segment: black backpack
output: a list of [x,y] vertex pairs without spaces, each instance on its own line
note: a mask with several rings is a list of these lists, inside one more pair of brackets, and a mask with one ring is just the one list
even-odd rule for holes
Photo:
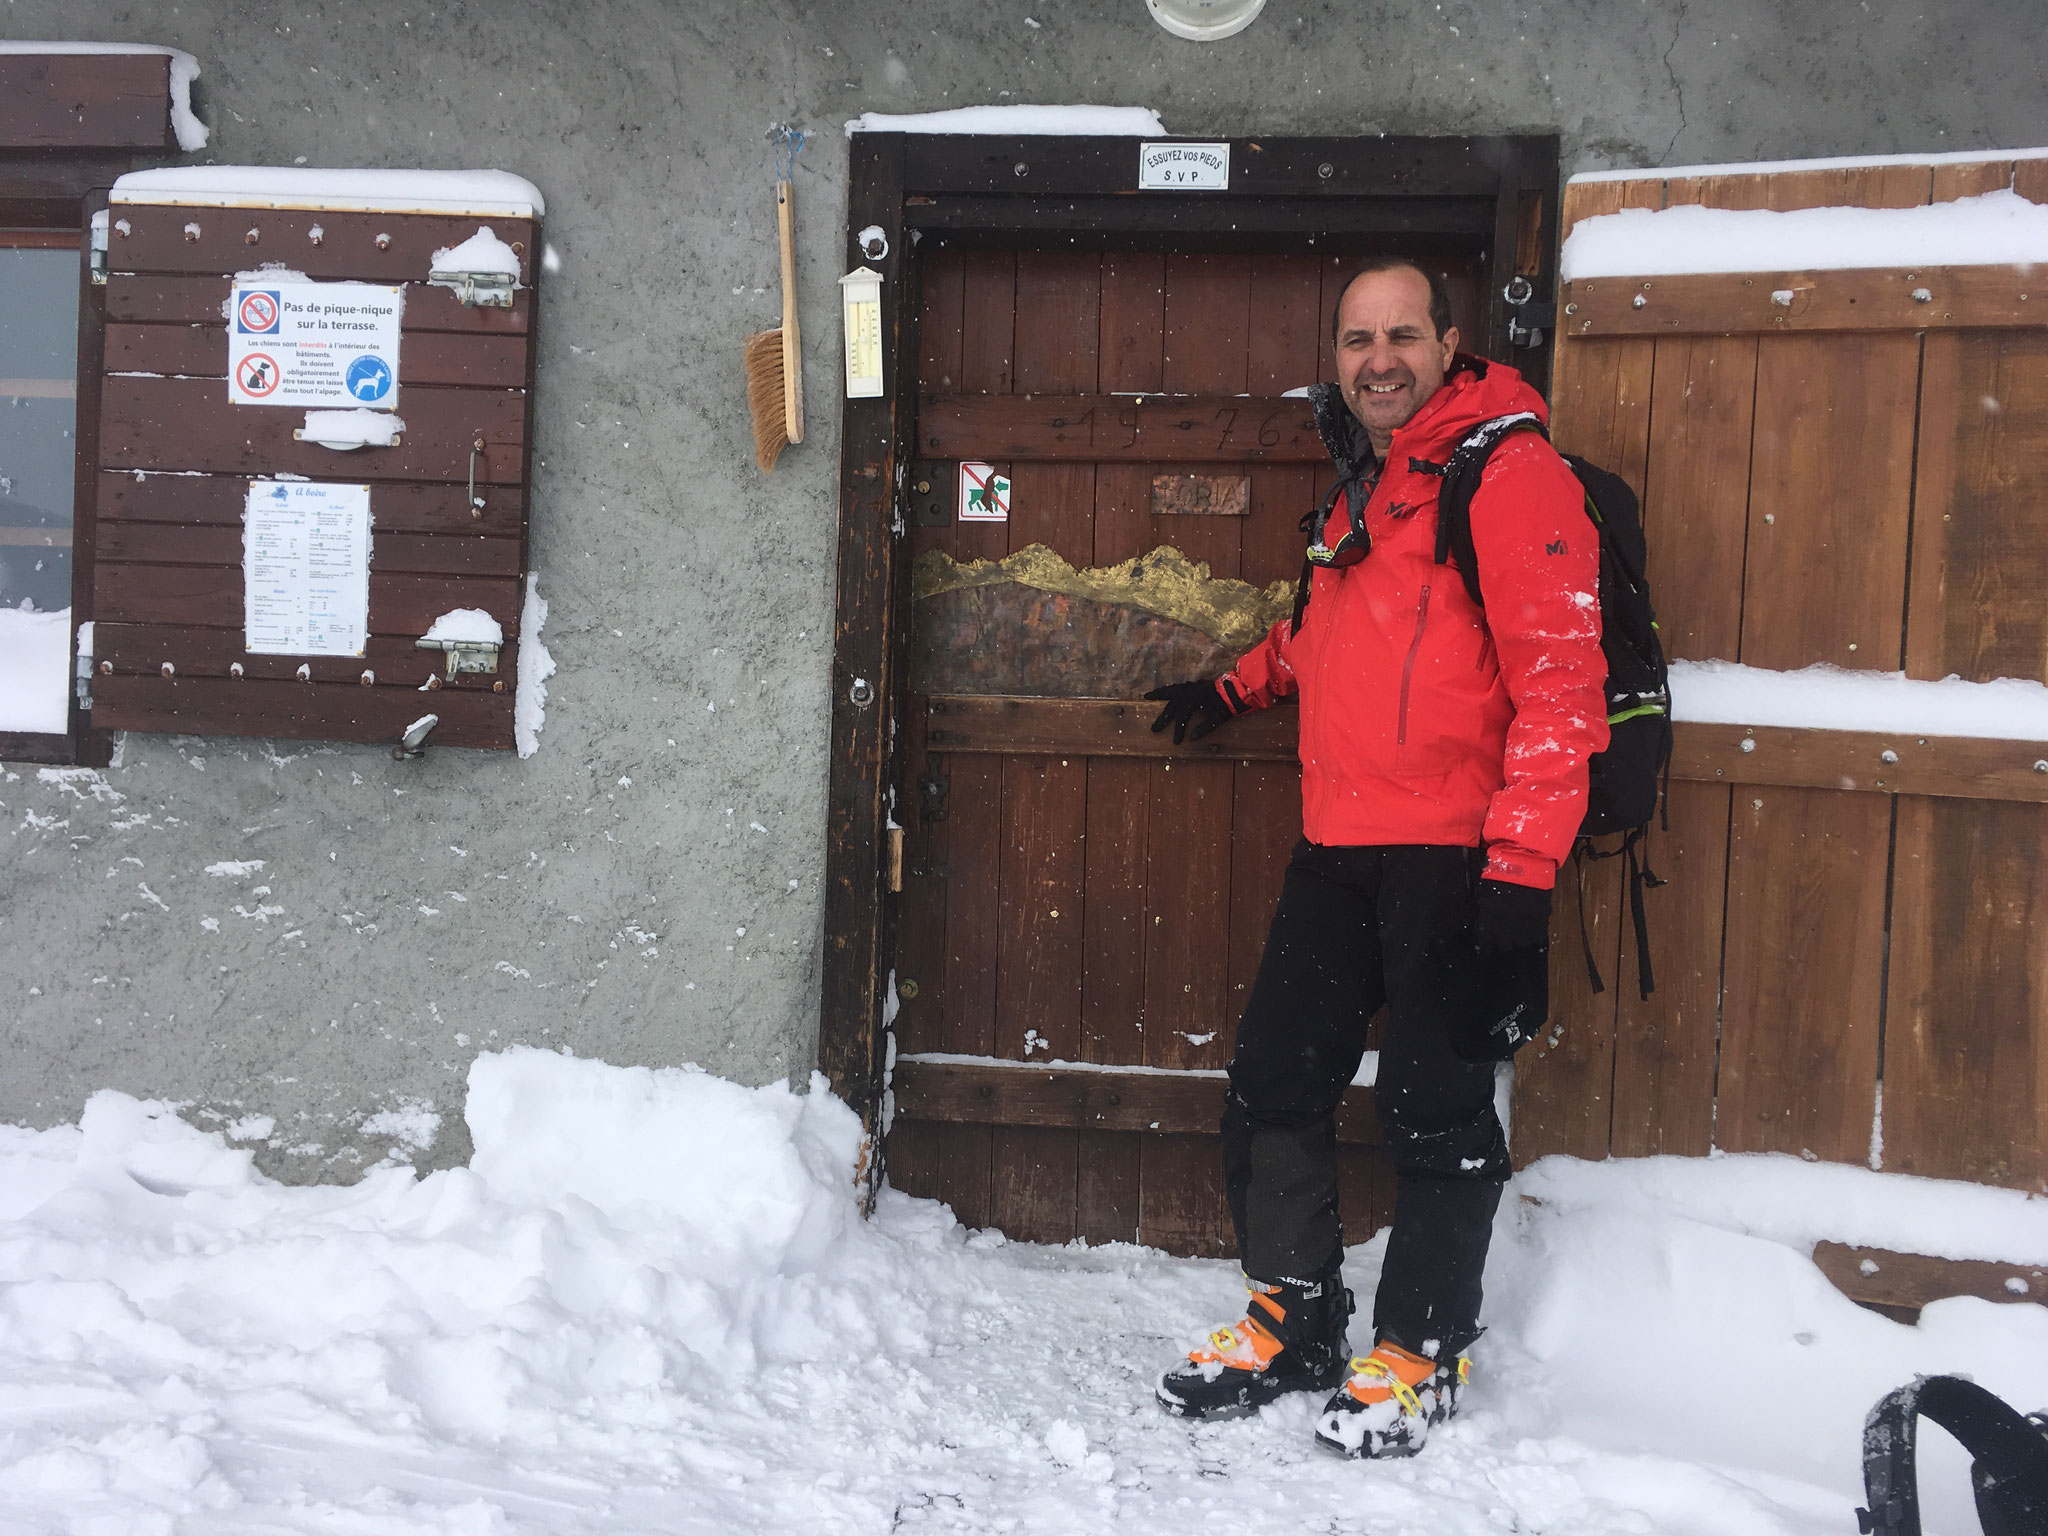
[[1857,1511],[1859,1530],[1879,1536],[1921,1536],[1916,1462],[1917,1420],[1923,1416],[1947,1429],[1973,1457],[1971,1479],[1984,1536],[2040,1536],[2048,1525],[2048,1415],[2022,1415],[1987,1390],[1957,1376],[1937,1376],[1920,1379],[1887,1395],[1870,1411],[1864,1431],[1863,1452],[1867,1507]]
[[[1672,747],[1668,674],[1645,576],[1646,552],[1638,499],[1621,477],[1568,453],[1561,456],[1584,487],[1586,516],[1597,533],[1599,552],[1598,603],[1601,615],[1610,744],[1590,759],[1587,809],[1574,849],[1574,859],[1624,857],[1636,935],[1640,986],[1644,999],[1654,991],[1643,891],[1664,884],[1647,866],[1641,843],[1661,809]],[[1481,423],[1458,444],[1441,471],[1435,558],[1440,565],[1454,560],[1470,597],[1485,607],[1470,523],[1470,507],[1491,454],[1504,439],[1519,431],[1548,435],[1535,415],[1525,413]],[[1605,990],[1582,924],[1582,942],[1594,992]],[[1618,832],[1623,838],[1619,847],[1603,852],[1591,840]]]

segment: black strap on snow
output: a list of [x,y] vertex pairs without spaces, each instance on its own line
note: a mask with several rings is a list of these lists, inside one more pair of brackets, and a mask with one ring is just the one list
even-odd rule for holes
[[1950,1432],[1973,1456],[1971,1478],[1984,1536],[2037,1536],[2048,1527],[2048,1427],[2040,1414],[2024,1416],[1982,1387],[1956,1376],[1924,1377],[1887,1395],[1872,1408],[1863,1431],[1863,1461],[1868,1507],[1857,1510],[1859,1530],[1877,1536],[1922,1536],[1916,1469],[1917,1419],[1923,1415]]

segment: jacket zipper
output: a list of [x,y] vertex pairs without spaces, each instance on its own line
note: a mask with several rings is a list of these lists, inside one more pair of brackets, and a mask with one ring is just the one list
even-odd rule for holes
[[1422,642],[1431,593],[1430,585],[1425,584],[1421,587],[1415,631],[1404,663],[1399,698],[1399,714],[1397,730],[1397,746],[1405,744],[1413,670]]

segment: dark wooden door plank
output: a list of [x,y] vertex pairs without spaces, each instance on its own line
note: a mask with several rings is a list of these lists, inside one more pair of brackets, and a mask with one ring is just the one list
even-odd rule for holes
[[1745,789],[1735,792],[1728,880],[1728,907],[1716,1144],[1729,1152],[1780,1151],[1864,1165],[1870,1157],[1878,1069],[1878,1037],[1884,958],[1885,885],[1891,810],[1889,797],[1807,789]]

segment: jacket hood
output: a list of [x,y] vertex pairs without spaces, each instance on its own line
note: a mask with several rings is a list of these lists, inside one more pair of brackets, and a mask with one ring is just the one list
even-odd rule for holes
[[[1454,445],[1479,423],[1499,417],[1530,413],[1547,427],[1547,408],[1541,396],[1513,368],[1471,354],[1457,353],[1441,389],[1395,435],[1395,445],[1412,456],[1446,458]],[[1309,395],[1319,433],[1342,481],[1352,479],[1377,461],[1364,428],[1350,412],[1336,383],[1324,382],[1310,387]]]

